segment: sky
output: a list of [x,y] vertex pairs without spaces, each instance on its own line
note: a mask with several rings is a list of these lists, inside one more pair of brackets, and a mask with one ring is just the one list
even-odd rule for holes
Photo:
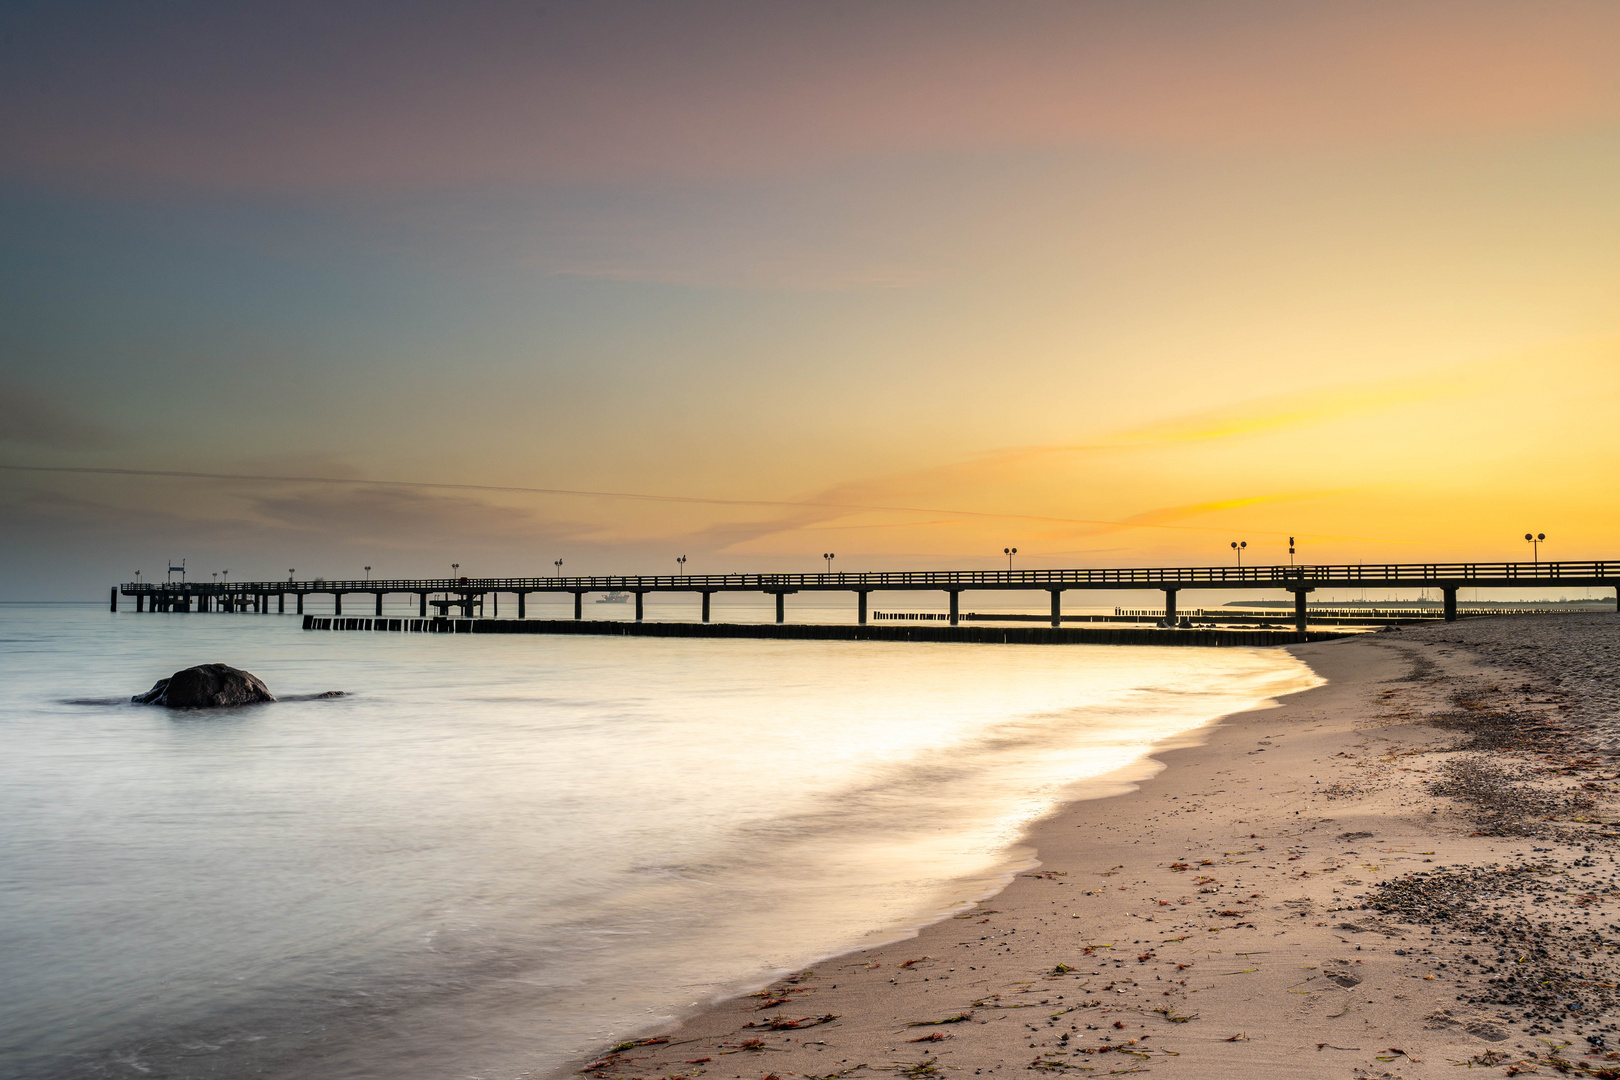
[[1620,6],[1608,0],[1311,3],[1186,0],[450,3],[9,0],[0,19],[0,600],[92,596],[174,560],[240,578],[446,575],[576,573],[726,572],[837,569],[994,568],[1015,545],[1020,567],[1224,565],[1244,540],[1250,561],[1332,562],[1519,560],[1527,531],[1547,532],[1546,558],[1617,558],[1620,373]]

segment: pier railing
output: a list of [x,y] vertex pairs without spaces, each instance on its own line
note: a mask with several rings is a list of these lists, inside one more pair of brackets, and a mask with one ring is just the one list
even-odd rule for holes
[[916,590],[1032,590],[1136,588],[1220,588],[1249,587],[1292,590],[1332,586],[1392,587],[1418,585],[1501,587],[1548,585],[1620,585],[1620,560],[1534,563],[1440,563],[1214,567],[844,572],[784,574],[603,575],[572,577],[381,579],[126,583],[119,588],[126,595],[172,592],[219,595],[296,593],[652,592],[758,592]]

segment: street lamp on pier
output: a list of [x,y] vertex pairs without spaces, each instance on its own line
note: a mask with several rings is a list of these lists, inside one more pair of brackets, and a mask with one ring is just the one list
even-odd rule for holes
[[1534,534],[1526,533],[1524,536],[1524,540],[1532,545],[1533,553],[1533,563],[1539,566],[1539,544],[1546,541],[1546,533],[1538,533]]
[[459,577],[459,563],[452,563],[453,577]]
[[556,576],[560,578],[561,570],[564,563],[563,559],[557,559],[553,561],[556,569]]
[[1291,536],[1289,538],[1289,544],[1290,566],[1294,566],[1295,544],[1295,538]]
[[289,577],[289,584],[294,580],[295,569],[290,567],[288,571]]
[[1008,567],[1010,573],[1013,568],[1013,558],[1019,550],[1015,547],[1004,548],[1004,553],[1008,559]]
[[827,574],[831,572],[831,565],[836,556],[835,553],[823,553],[822,557],[825,561]]
[[369,575],[372,568],[369,564],[363,568],[365,573],[365,580],[369,581]]
[[675,558],[678,565],[678,571],[680,576],[684,576],[684,568],[688,556],[682,555]]
[[1242,565],[1242,552],[1246,549],[1247,545],[1246,541],[1233,541],[1230,546],[1237,554],[1237,564],[1240,569]]

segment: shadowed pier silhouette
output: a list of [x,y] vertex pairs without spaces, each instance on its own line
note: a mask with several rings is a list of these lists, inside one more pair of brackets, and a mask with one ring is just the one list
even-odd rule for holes
[[955,628],[961,620],[960,594],[971,591],[1047,591],[1050,595],[1050,627],[1061,627],[1063,593],[1071,591],[1155,590],[1164,594],[1164,622],[1173,625],[1178,618],[1177,597],[1180,590],[1275,590],[1294,595],[1293,624],[1299,633],[1307,629],[1309,593],[1322,588],[1435,589],[1442,594],[1444,619],[1456,620],[1459,589],[1614,587],[1620,604],[1620,561],[1510,563],[1441,563],[1219,567],[841,572],[798,574],[650,575],[568,577],[313,581],[127,583],[112,588],[111,607],[116,612],[121,594],[134,599],[137,612],[270,611],[272,598],[278,613],[286,613],[289,595],[302,616],[308,595],[331,595],[336,617],[342,617],[344,596],[362,595],[373,599],[373,618],[382,616],[384,596],[403,594],[418,597],[418,617],[426,620],[430,604],[440,620],[506,624],[512,620],[484,619],[486,598],[498,604],[501,593],[515,597],[516,620],[527,620],[527,598],[539,594],[572,594],[574,620],[583,622],[584,598],[589,593],[625,593],[634,597],[635,624],[644,620],[644,597],[650,593],[686,593],[700,596],[701,624],[711,623],[711,597],[717,593],[759,593],[774,596],[776,624],[786,624],[787,596],[812,592],[853,592],[858,626],[868,626],[868,598],[873,591],[944,591],[949,599],[948,623]]

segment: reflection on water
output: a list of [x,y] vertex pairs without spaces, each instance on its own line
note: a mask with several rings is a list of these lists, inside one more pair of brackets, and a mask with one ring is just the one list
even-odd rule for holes
[[[891,936],[990,890],[1020,860],[1019,833],[1072,783],[1134,762],[1157,740],[1314,680],[1296,660],[1275,651],[585,638],[303,634],[292,617],[109,614],[82,608],[0,608],[0,822],[0,961],[9,989],[0,1005],[0,1075],[199,1077],[467,1077],[540,1073],[609,1038],[820,956]],[[214,715],[128,705],[126,698],[179,667],[212,660],[249,668],[285,700]]]

